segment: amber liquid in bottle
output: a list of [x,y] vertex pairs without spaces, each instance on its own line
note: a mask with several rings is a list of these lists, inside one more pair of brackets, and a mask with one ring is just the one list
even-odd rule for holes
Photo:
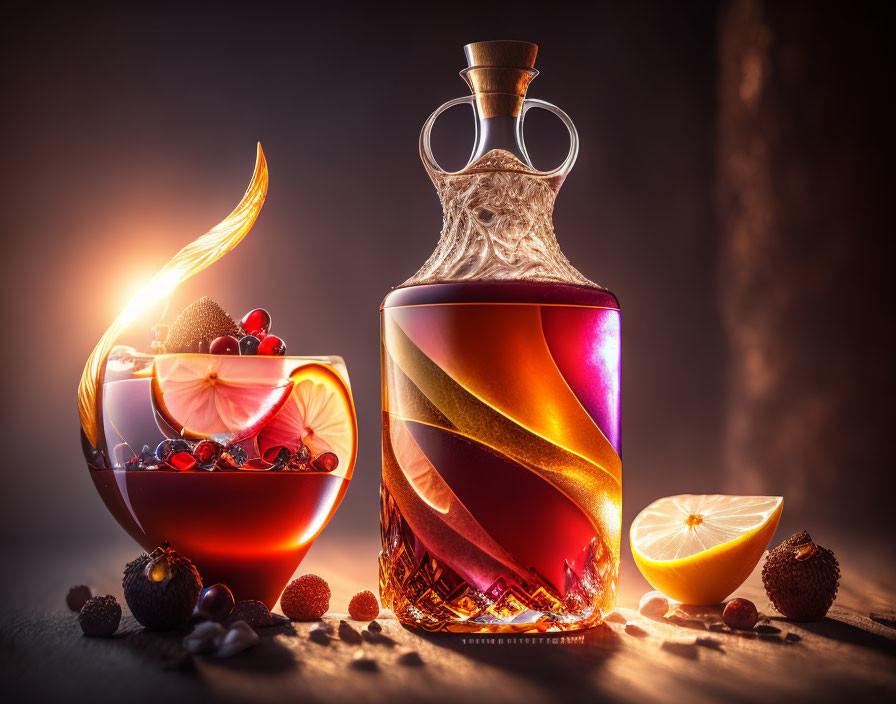
[[[615,606],[620,544],[619,307],[614,294],[591,283],[570,265],[556,244],[551,221],[554,200],[565,173],[539,173],[528,163],[524,147],[480,149],[465,170],[451,174],[429,169],[444,204],[444,228],[436,252],[416,275],[386,296],[381,309],[383,412],[382,551],[379,559],[381,598],[406,626],[433,631],[480,632],[549,632],[581,629],[599,622]],[[476,101],[477,117],[486,122],[480,102]]]

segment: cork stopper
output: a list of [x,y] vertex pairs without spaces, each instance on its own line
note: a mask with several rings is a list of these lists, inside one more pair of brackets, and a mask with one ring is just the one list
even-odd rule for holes
[[487,118],[503,115],[509,115],[515,117],[519,114],[529,84],[538,72],[533,68],[537,52],[537,45],[523,41],[500,40],[471,43],[464,47],[468,67],[460,72],[476,97],[481,116]]

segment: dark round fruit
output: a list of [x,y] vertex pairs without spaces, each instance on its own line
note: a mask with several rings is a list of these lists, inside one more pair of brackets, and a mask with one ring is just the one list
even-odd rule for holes
[[269,335],[261,341],[259,346],[258,355],[277,356],[284,356],[286,353],[286,343],[280,338],[273,335]]
[[85,585],[78,585],[70,588],[66,598],[66,603],[69,609],[75,612],[79,612],[84,605],[92,596],[90,588]]
[[189,623],[201,589],[201,582],[198,572],[189,560],[166,545],[148,555],[143,554],[125,567],[123,582],[125,599],[132,613],[139,623],[152,630],[168,630],[185,626]]
[[316,471],[327,472],[332,472],[338,467],[338,456],[331,452],[324,452],[312,461],[312,466]]
[[228,355],[236,355],[240,354],[240,344],[236,337],[229,335],[225,335],[214,339],[210,344],[209,349],[209,354]]
[[203,469],[209,469],[213,468],[221,456],[224,449],[222,445],[211,440],[206,440],[199,443],[194,449],[192,454],[197,464]]
[[190,444],[185,440],[177,438],[175,439],[169,439],[161,441],[157,446],[154,454],[159,463],[165,463],[171,454],[177,452],[190,452]]
[[271,331],[271,316],[265,309],[259,308],[249,311],[243,318],[240,325],[247,335],[252,335],[262,339]]
[[734,629],[749,630],[753,628],[759,619],[759,615],[754,603],[746,599],[740,598],[736,598],[727,603],[723,611],[722,617],[725,624]]
[[253,355],[257,354],[260,343],[260,339],[253,335],[244,335],[239,341],[239,351],[241,355]]
[[229,616],[234,607],[235,601],[232,593],[228,587],[220,583],[211,586],[202,590],[200,594],[197,606],[200,613],[208,618],[216,620],[222,620]]
[[85,636],[109,637],[115,634],[120,623],[122,613],[121,608],[114,597],[110,595],[89,598],[79,612],[78,621]]
[[798,621],[817,621],[823,619],[835,599],[839,584],[839,566],[833,552],[813,542],[806,531],[793,536],[769,553],[762,570],[762,578],[769,599],[776,609],[787,618]]

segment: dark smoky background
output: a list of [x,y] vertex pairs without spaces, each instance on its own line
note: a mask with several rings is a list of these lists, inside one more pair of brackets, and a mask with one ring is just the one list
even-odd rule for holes
[[[894,497],[892,234],[893,97],[892,13],[885,4],[724,2],[357,4],[176,4],[6,3],[2,32],[3,275],[4,327],[2,538],[5,553],[96,555],[105,547],[137,551],[103,506],[92,485],[79,449],[76,388],[84,362],[98,338],[130,297],[175,252],[228,214],[248,184],[258,140],[267,154],[271,178],[267,202],[251,234],[234,252],[180,288],[172,307],[210,294],[236,317],[256,306],[268,308],[291,354],[341,354],[348,364],[360,425],[360,452],[349,494],[308,558],[330,553],[375,573],[380,465],[378,306],[386,292],[414,273],[435,247],[441,224],[439,202],[417,156],[417,136],[424,119],[441,103],[469,92],[459,76],[465,42],[510,37],[539,43],[538,76],[528,94],[566,109],[579,129],[582,153],[556,204],[555,225],[562,248],[582,273],[617,292],[623,307],[624,532],[638,511],[656,497],[677,493],[772,493],[786,497],[779,537],[805,527],[831,545],[884,533]],[[451,168],[463,165],[472,143],[472,120],[459,108],[436,129],[436,153]],[[548,116],[534,111],[526,133],[536,165],[547,168],[564,157],[564,130]]]

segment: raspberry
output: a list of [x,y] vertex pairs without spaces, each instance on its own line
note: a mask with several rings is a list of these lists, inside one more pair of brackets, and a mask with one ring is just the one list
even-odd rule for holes
[[281,597],[281,607],[284,614],[292,620],[313,620],[322,617],[328,609],[331,593],[327,582],[318,576],[309,574],[292,581],[286,588]]
[[753,602],[742,598],[737,598],[727,603],[723,611],[723,621],[730,627],[736,629],[749,630],[753,628],[759,618],[758,612]]
[[351,618],[355,620],[370,621],[376,619],[379,614],[379,605],[373,593],[368,590],[364,590],[353,596],[348,607],[348,611]]
[[122,613],[121,608],[114,597],[110,595],[89,598],[79,613],[78,620],[84,634],[88,636],[111,637],[117,630],[120,623]]

